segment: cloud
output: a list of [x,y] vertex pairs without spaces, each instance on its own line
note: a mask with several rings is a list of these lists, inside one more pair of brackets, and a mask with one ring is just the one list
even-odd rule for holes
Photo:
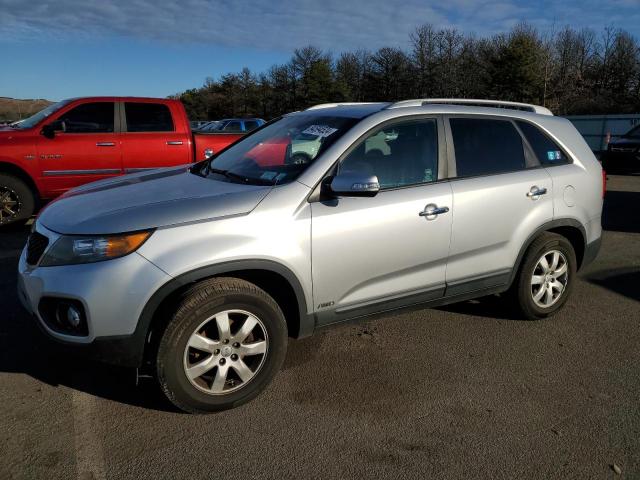
[[29,39],[78,39],[111,35],[186,44],[209,44],[213,46],[247,47],[286,51],[309,44],[336,51],[365,47],[376,48],[383,45],[406,46],[409,32],[419,24],[430,23],[438,27],[453,27],[483,35],[506,30],[517,21],[525,20],[542,28],[555,24],[563,25],[577,21],[577,26],[591,26],[597,29],[610,24],[612,19],[619,23],[615,25],[636,33],[640,24],[640,11],[637,0],[618,0],[604,5],[596,0],[569,0],[536,4],[511,0],[406,0],[399,2],[388,0],[300,0],[287,2],[283,0],[254,1],[250,0],[186,0],[182,1],[150,0],[105,1],[101,0],[46,0],[27,6],[23,0],[0,0],[0,38],[7,42]]

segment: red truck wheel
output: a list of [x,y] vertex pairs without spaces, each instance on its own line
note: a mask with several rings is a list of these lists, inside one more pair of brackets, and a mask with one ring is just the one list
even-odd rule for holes
[[25,182],[14,176],[6,174],[0,174],[0,225],[4,226],[8,224],[28,219],[33,213],[35,205],[35,200],[33,192]]

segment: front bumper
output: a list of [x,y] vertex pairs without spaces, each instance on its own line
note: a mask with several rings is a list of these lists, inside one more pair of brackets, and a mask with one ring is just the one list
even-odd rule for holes
[[[141,332],[136,333],[136,326],[145,305],[153,293],[170,279],[168,275],[136,252],[117,259],[87,264],[49,267],[32,266],[26,263],[26,247],[20,257],[18,269],[18,296],[23,306],[34,318],[46,336],[61,344],[78,348],[105,362],[126,365],[138,364],[142,357],[144,341],[139,338]],[[84,308],[88,327],[88,334],[84,336],[66,334],[52,329],[44,320],[39,310],[40,301],[45,297],[78,300]],[[51,245],[58,235],[37,224],[37,231],[51,239]]]

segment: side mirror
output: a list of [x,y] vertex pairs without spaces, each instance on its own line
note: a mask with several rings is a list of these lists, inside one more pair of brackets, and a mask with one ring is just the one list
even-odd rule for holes
[[328,185],[330,192],[337,196],[364,197],[373,197],[379,192],[380,188],[379,182],[377,176],[359,173],[353,173],[343,173],[333,177]]
[[53,139],[55,136],[55,130],[52,124],[47,124],[42,127],[41,134],[45,137],[49,139]]
[[65,131],[65,126],[64,122],[60,120],[57,120],[43,126],[41,132],[42,135],[49,139],[55,138],[55,131]]

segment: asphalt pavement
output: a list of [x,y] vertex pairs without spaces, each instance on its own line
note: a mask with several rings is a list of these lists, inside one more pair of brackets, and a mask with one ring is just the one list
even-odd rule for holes
[[554,479],[640,478],[640,176],[611,176],[605,203],[603,247],[596,261],[582,272],[565,310],[550,319],[534,322],[513,320],[499,296],[337,327],[300,341],[290,341],[286,364],[269,389],[252,402],[235,410],[207,416],[185,415],[171,407],[151,380],[143,380],[137,387],[134,371],[85,362],[46,348],[18,303],[15,287],[17,259],[28,234],[28,227],[15,227],[0,231],[0,472],[0,479],[156,479],[160,478],[219,479],[287,478]]

